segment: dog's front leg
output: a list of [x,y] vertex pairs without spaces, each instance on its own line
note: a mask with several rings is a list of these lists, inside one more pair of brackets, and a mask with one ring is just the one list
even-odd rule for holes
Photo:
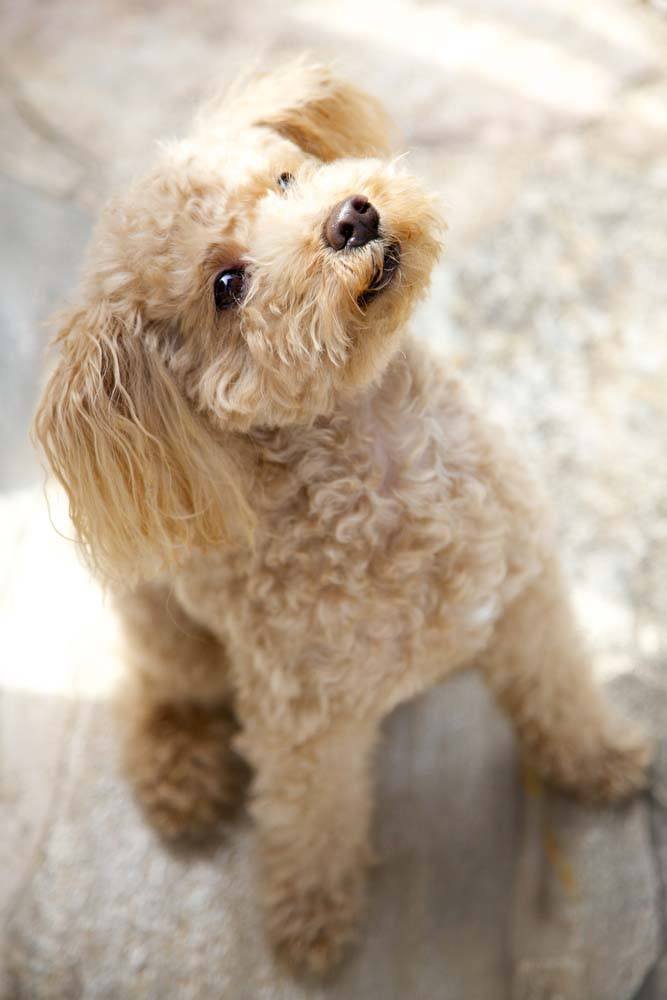
[[650,745],[638,727],[616,715],[600,685],[594,682],[588,654],[576,623],[555,559],[550,559],[537,579],[509,606],[499,624],[490,646],[480,663],[499,702],[513,722],[527,762],[548,780],[567,791],[588,799],[613,801],[629,796],[646,785]]
[[249,732],[242,738],[256,771],[252,809],[258,828],[263,901],[269,938],[277,953],[294,971],[321,973],[335,965],[346,945],[354,939],[365,897],[366,870],[369,859],[369,824],[371,808],[370,771],[376,724],[347,721],[332,725],[300,745],[295,745],[289,728],[256,738]]
[[242,797],[247,775],[246,766],[231,747],[238,728],[233,712],[229,665],[226,650],[216,637],[193,620],[166,586],[145,584],[119,597],[116,602],[125,636],[129,671],[122,702],[122,717],[126,767],[137,798],[150,822],[166,840],[200,840],[218,832],[220,821],[234,811]]

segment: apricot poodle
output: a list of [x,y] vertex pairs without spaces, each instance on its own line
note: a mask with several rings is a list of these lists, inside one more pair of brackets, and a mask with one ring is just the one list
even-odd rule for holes
[[72,520],[91,565],[113,587],[125,627],[134,688],[125,708],[127,765],[138,796],[150,820],[168,838],[204,836],[214,830],[242,793],[246,763],[252,774],[250,808],[257,825],[262,903],[269,938],[292,969],[324,971],[354,936],[364,901],[372,798],[372,759],[381,721],[397,704],[474,662],[511,718],[527,760],[550,782],[589,799],[618,800],[643,786],[650,753],[642,734],[613,714],[593,677],[559,571],[558,554],[540,493],[521,459],[471,405],[460,383],[405,325],[439,254],[443,226],[436,202],[390,153],[386,117],[377,102],[324,67],[301,60],[233,87],[203,108],[188,139],[163,145],[156,166],[102,214],[77,307],[61,322],[59,359],[36,414],[36,436],[69,497]]

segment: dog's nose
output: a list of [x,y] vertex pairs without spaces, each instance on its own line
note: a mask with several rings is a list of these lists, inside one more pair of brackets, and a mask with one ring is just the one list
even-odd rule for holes
[[362,246],[378,237],[379,231],[379,214],[370,202],[362,195],[354,195],[336,204],[325,223],[324,234],[327,242],[334,250],[338,251],[348,247],[355,247]]

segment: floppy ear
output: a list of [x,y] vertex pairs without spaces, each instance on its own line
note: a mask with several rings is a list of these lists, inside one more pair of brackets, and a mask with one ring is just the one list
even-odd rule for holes
[[236,84],[227,95],[224,104],[236,118],[241,117],[250,124],[268,127],[296,144],[307,153],[327,162],[342,157],[383,156],[390,152],[390,122],[380,102],[353,85],[340,78],[327,66],[308,62],[301,58],[274,71]]
[[138,315],[123,324],[104,304],[92,309],[75,312],[68,319],[57,339],[63,342],[63,353],[45,388],[35,419],[34,432],[55,474],[68,493],[71,518],[91,563],[104,577],[126,580],[152,574],[164,565],[178,563],[194,547],[224,542],[241,526],[249,527],[252,518],[245,499],[241,470],[197,414],[193,412],[171,376],[156,335],[143,331]]

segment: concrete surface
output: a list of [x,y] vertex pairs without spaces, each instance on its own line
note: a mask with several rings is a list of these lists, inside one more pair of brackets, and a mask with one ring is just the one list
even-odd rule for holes
[[[113,620],[98,589],[77,562],[74,547],[50,522],[26,431],[38,388],[47,316],[68,295],[99,201],[148,158],[155,138],[181,130],[201,94],[240,67],[303,48],[330,58],[383,97],[396,117],[415,168],[442,191],[450,218],[449,250],[419,319],[419,330],[442,343],[467,374],[483,405],[522,436],[549,484],[577,604],[595,649],[600,674],[661,739],[667,727],[667,498],[664,455],[667,442],[667,28],[664,4],[609,0],[461,0],[327,5],[319,0],[274,6],[262,0],[231,7],[203,0],[186,5],[106,0],[98,4],[6,2],[0,13],[0,234],[0,619],[4,648],[0,663],[0,996],[9,1000],[116,998],[422,1000],[663,1000],[667,995],[667,749],[661,745],[651,795],[623,810],[588,811],[519,779],[511,735],[472,674],[433,692],[389,719],[380,765],[376,839],[382,862],[374,877],[369,928],[362,946],[334,982],[319,988],[294,984],[275,968],[263,942],[254,903],[253,830],[242,822],[215,856],[188,858],[167,855],[142,823],[118,773],[110,695],[119,671]],[[61,497],[52,493],[52,521],[67,536]]]

